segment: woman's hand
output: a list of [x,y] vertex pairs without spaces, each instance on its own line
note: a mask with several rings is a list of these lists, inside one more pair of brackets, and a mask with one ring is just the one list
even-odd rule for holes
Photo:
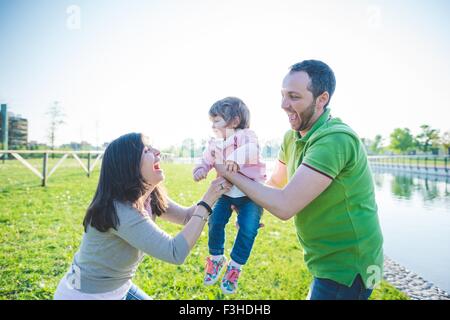
[[219,197],[230,190],[232,186],[232,184],[228,182],[228,181],[221,177],[219,177],[212,181],[209,188],[203,197],[202,200],[212,207],[214,203],[218,200]]

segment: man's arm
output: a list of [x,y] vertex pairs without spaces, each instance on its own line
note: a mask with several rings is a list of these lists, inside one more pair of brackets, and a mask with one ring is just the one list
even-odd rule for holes
[[331,184],[332,180],[330,177],[302,165],[297,170],[291,181],[282,189],[278,189],[263,185],[248,178],[239,173],[227,172],[223,165],[216,165],[216,170],[225,178],[235,185],[255,202],[265,208],[275,216],[283,220],[288,220],[304,208],[325,190]]
[[181,206],[169,198],[168,201],[169,206],[168,207],[167,211],[161,215],[163,219],[177,224],[184,225],[188,222],[194,211],[196,206],[194,205],[190,207],[185,207]]
[[279,160],[277,160],[276,163],[275,168],[269,179],[265,182],[266,185],[277,188],[281,189],[282,188],[287,184],[287,168],[285,164]]

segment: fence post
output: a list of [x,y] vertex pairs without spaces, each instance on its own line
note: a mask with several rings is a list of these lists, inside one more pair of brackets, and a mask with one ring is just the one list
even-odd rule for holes
[[[8,150],[8,131],[9,131],[8,127],[9,121],[8,119],[7,104],[1,104],[2,128],[2,138],[1,136],[2,142],[1,140],[4,151]],[[7,160],[8,155],[6,152],[2,155],[2,161],[4,165],[5,163],[6,158]]]
[[87,175],[88,179],[90,177],[91,167],[91,153],[88,153],[88,165],[87,167],[88,171]]
[[42,178],[43,176],[42,182],[42,186],[44,187],[46,186],[47,178],[47,174],[48,156],[48,152],[44,153],[43,164],[43,169]]

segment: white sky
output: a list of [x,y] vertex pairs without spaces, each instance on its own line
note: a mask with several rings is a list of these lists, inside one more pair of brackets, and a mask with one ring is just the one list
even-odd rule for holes
[[[280,106],[280,88],[282,79],[291,64],[307,59],[320,59],[330,65],[336,74],[337,88],[330,105],[333,115],[341,118],[356,130],[360,136],[373,138],[378,132],[386,138],[395,127],[409,127],[415,134],[424,122],[443,131],[450,130],[450,80],[449,5],[444,1],[168,1],[56,1],[0,1],[0,102],[8,104],[8,109],[29,119],[29,139],[45,142],[48,122],[45,114],[54,99],[60,101],[67,117],[57,136],[57,143],[86,140],[94,144],[105,142],[132,131],[148,133],[156,146],[161,148],[190,137],[199,140],[211,136],[208,110],[212,103],[226,96],[237,96],[245,101],[251,112],[251,125],[262,141],[281,138],[290,125]],[[75,16],[66,12],[70,4],[80,8],[80,29],[71,29],[68,25]]]

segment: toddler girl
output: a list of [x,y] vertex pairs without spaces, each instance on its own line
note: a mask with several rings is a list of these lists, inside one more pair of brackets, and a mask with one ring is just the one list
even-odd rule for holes
[[[228,97],[214,103],[208,112],[212,123],[212,127],[217,139],[211,139],[200,161],[193,170],[194,181],[205,179],[208,173],[213,167],[215,163],[226,164],[227,170],[238,172],[258,182],[264,182],[266,177],[265,172],[265,164],[261,162],[259,155],[259,147],[257,137],[253,131],[249,129],[249,110],[241,99],[233,97]],[[205,276],[204,281],[205,285],[213,285],[218,279],[220,272],[228,261],[224,256],[225,227],[228,222],[232,212],[233,205],[238,212],[237,220],[239,227],[237,235],[230,255],[231,259],[227,266],[226,271],[221,283],[222,291],[226,294],[236,292],[242,266],[247,262],[259,228],[263,208],[255,203],[250,199],[234,185],[231,190],[223,195],[216,203],[208,223],[209,227],[209,237],[208,242],[209,252],[211,256],[207,258]]]

